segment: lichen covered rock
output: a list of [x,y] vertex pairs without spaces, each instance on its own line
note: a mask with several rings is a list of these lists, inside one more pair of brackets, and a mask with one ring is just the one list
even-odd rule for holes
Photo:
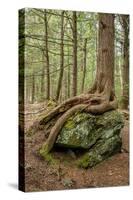
[[105,159],[117,152],[120,152],[121,148],[121,139],[120,132],[124,124],[123,121],[122,115],[117,111],[110,111],[100,115],[92,115],[87,113],[81,112],[83,113],[76,113],[71,117],[70,117],[64,125],[56,141],[55,145],[64,147],[68,148],[81,149],[86,149],[86,153],[78,160],[78,165],[85,168],[94,166],[95,165]]

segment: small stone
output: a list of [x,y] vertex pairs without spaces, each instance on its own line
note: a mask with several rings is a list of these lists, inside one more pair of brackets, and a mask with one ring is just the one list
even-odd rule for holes
[[62,180],[62,184],[66,187],[70,187],[69,188],[73,186],[74,183],[72,179],[68,178],[66,178]]

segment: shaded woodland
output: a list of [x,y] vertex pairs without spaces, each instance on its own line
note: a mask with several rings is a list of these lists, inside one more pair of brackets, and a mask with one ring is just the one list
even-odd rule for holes
[[[25,99],[26,103],[38,103],[50,99],[56,101],[61,102],[69,98],[88,91],[95,79],[98,49],[98,14],[96,13],[81,12],[63,11],[31,9],[26,9],[25,16],[25,33],[21,32],[22,25],[20,29],[20,52],[23,51],[23,46],[25,41],[25,69],[24,73],[25,81]],[[124,108],[128,108],[128,98],[129,94],[128,90],[129,72],[129,44],[128,40],[129,32],[129,16],[123,15],[115,15],[115,35],[114,39],[115,51],[114,65],[115,91],[120,104],[118,104]],[[21,72],[23,77],[23,65]],[[20,16],[20,23],[21,21],[21,14]]]
[[[25,130],[22,137],[26,146],[25,149],[27,161],[24,167],[26,174],[26,185],[27,191],[90,187],[124,185],[128,185],[128,155],[129,151],[128,147],[129,103],[129,15],[115,14],[95,13],[71,11],[25,8],[27,9],[20,10],[19,19],[19,83],[20,127]],[[63,150],[55,148],[63,131],[67,134],[72,131],[78,130],[73,128],[78,127],[82,128],[83,140],[85,131],[91,131],[82,126],[81,122],[86,120],[86,124],[91,121],[92,128],[91,145],[87,147],[91,161],[90,168],[104,160],[115,154],[111,159],[95,168],[84,171],[75,166],[76,161],[81,157],[86,150],[86,147],[81,150],[79,145],[76,150],[72,149],[73,143],[65,149],[67,145],[63,143]],[[56,175],[53,179],[58,184],[55,187],[49,183],[54,173]],[[82,114],[91,118],[81,119],[77,118]],[[47,181],[43,181],[42,176],[39,181],[37,179],[40,175],[44,175]],[[101,172],[101,183],[97,180]],[[85,166],[83,162],[83,168],[88,168],[89,164]],[[79,123],[75,125],[76,116]],[[94,176],[90,181],[91,172]],[[72,169],[72,173],[66,173]],[[112,178],[110,180],[110,169]],[[84,174],[82,181],[81,174]],[[106,173],[105,178],[102,174]],[[48,173],[50,168],[51,174]],[[97,122],[99,116],[99,124]],[[72,132],[73,136],[76,133]]]

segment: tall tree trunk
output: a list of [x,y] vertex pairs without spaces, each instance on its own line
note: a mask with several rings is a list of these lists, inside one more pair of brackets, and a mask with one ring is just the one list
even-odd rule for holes
[[47,13],[45,9],[44,13],[44,17],[45,27],[45,43],[46,57],[46,72],[47,84],[47,88],[46,99],[49,99],[50,97],[50,71],[49,67],[50,69],[49,63],[49,59],[48,44],[48,28]]
[[[112,91],[114,91],[114,15],[112,14],[99,14],[99,23],[98,48],[97,68],[96,76],[96,80],[97,88],[98,92],[102,92],[100,91],[104,90],[105,86],[109,80]],[[101,80],[101,74],[103,74],[102,82],[100,82]]]
[[64,100],[68,99],[67,98],[67,94],[68,88],[67,90],[68,86],[67,77],[67,72],[65,68],[64,73],[64,95],[63,93],[64,97]]
[[33,72],[32,79],[32,95],[31,99],[32,103],[33,104],[35,100],[35,79],[34,74]]
[[127,15],[122,15],[122,22],[124,34],[124,43],[123,52],[124,56],[123,71],[122,75],[123,79],[123,85],[122,100],[122,108],[124,109],[128,109],[129,101],[129,16]]
[[77,16],[76,11],[73,11],[73,79],[72,94],[74,96],[76,96],[77,92]]
[[44,87],[45,79],[45,64],[44,55],[45,57],[44,52],[42,52],[42,57],[43,63],[42,70],[41,83],[41,92],[42,100],[44,100],[45,86]]
[[70,92],[71,86],[71,79],[70,66],[70,60],[69,53],[70,55],[69,50],[69,46],[67,49],[68,54],[67,61],[68,66],[67,75],[67,83],[68,81],[67,86],[67,95],[69,99],[71,95],[70,94],[71,90]]
[[56,100],[58,101],[62,85],[63,76],[64,68],[64,40],[63,42],[64,38],[64,11],[62,11],[61,16],[61,39],[60,54],[60,71],[58,83],[57,89]]
[[87,53],[86,49],[87,43],[87,37],[84,41],[84,45],[83,50],[84,53],[83,64],[84,62],[83,67],[83,74],[82,85],[82,89],[81,89],[83,94],[84,90],[85,79],[86,71],[86,59]]
[[123,53],[122,46],[121,48],[121,55],[119,57],[119,64],[118,62],[119,70],[120,81],[121,89],[121,93],[122,95],[123,88],[123,84],[122,71],[122,58],[121,60]]
[[69,95],[67,95],[69,99],[70,97],[70,87],[71,89],[70,85],[71,86],[70,73],[70,65],[68,65],[68,69],[67,74],[68,74],[67,79],[68,80],[67,87],[67,94]]

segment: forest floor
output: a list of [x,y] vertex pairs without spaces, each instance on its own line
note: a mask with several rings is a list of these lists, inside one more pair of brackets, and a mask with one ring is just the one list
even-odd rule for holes
[[[46,161],[41,158],[37,153],[40,148],[42,144],[46,139],[45,134],[44,136],[44,131],[39,131],[32,135],[25,135],[25,190],[30,192],[31,191],[37,191],[60,190],[67,189],[90,188],[100,187],[119,186],[124,186],[129,185],[129,121],[125,119],[125,125],[122,131],[122,139],[123,141],[122,152],[113,156],[92,168],[86,169],[79,168],[75,165],[76,155],[73,151],[69,150],[54,149],[53,156],[59,160],[59,164],[50,164]],[[33,117],[28,117],[28,121],[29,127],[33,122]]]

